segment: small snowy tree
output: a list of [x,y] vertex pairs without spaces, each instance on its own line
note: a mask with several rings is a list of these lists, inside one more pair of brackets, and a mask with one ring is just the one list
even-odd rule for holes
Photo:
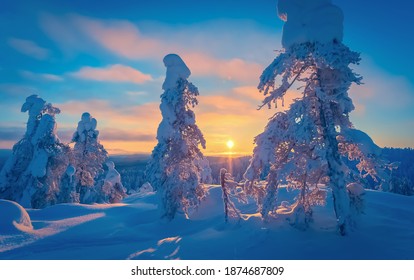
[[[247,180],[246,189],[256,197],[264,219],[276,209],[277,188],[280,181],[285,177],[289,187],[300,190],[297,200],[298,219],[307,224],[311,214],[310,206],[323,200],[322,194],[318,189],[318,183],[327,183],[332,189],[335,211],[338,223],[338,228],[341,234],[346,234],[352,219],[351,210],[352,206],[346,186],[353,179],[343,161],[343,157],[348,156],[362,162],[359,168],[369,174],[373,174],[374,165],[369,157],[361,156],[365,153],[355,141],[351,150],[348,140],[353,128],[348,115],[355,108],[347,93],[352,83],[361,84],[361,77],[351,71],[349,64],[359,64],[359,54],[351,51],[342,43],[343,29],[342,24],[343,18],[342,11],[328,0],[279,0],[278,11],[280,18],[285,21],[282,42],[284,50],[265,70],[260,78],[259,90],[264,92],[265,96],[262,106],[270,107],[279,100],[283,100],[286,93],[294,84],[301,83],[303,96],[295,100],[288,111],[284,113],[277,113],[269,122],[264,132],[255,139],[256,145],[253,156],[245,176]],[[260,176],[271,165],[265,188],[257,187]]]
[[160,110],[163,118],[158,128],[157,137],[158,143],[154,149],[146,169],[146,178],[161,198],[164,215],[167,219],[173,219],[176,213],[181,210],[187,215],[189,210],[198,206],[201,200],[205,197],[206,191],[203,184],[211,182],[211,170],[208,162],[204,157],[198,146],[205,148],[206,142],[200,130],[196,124],[195,115],[191,108],[198,104],[197,97],[199,93],[197,88],[187,80],[191,73],[181,58],[175,54],[168,54],[163,61],[167,69],[166,78],[162,87],[164,92],[161,96]]
[[246,203],[247,199],[244,193],[238,190],[238,183],[234,181],[234,179],[229,172],[228,174],[227,169],[221,168],[220,173],[220,182],[223,194],[223,198],[225,217],[225,222],[227,223],[229,218],[237,218],[239,221],[242,217],[240,212],[235,205],[231,198],[235,198],[239,201]]
[[26,132],[23,138],[13,146],[13,153],[7,161],[0,174],[0,197],[6,199],[13,200],[25,207],[42,208],[54,204],[58,202],[59,185],[62,177],[69,163],[68,155],[70,151],[69,147],[61,143],[57,136],[56,129],[55,114],[60,113],[60,110],[36,95],[31,95],[26,100],[22,107],[21,111],[29,113]]
[[106,176],[110,173],[116,172],[113,165],[109,164],[110,168],[106,169],[104,165],[108,158],[107,152],[98,139],[99,131],[96,130],[97,122],[87,111],[82,116],[72,140],[75,144],[73,149],[74,163],[76,171],[74,176],[76,180],[76,192],[80,194],[80,202],[88,204],[93,203],[101,203],[114,201],[118,201],[118,197],[124,197],[125,193],[123,187],[105,180]]
[[111,203],[118,203],[126,196],[126,192],[122,184],[121,179],[119,172],[115,168],[115,164],[111,161],[107,161],[106,165],[108,169],[105,178],[102,182],[101,193],[105,196],[100,199],[103,201],[107,201]]
[[79,203],[80,201],[79,197],[79,193],[76,192],[76,181],[74,177],[76,169],[71,165],[69,165],[66,170],[65,174],[62,177],[60,185],[60,190],[58,196],[58,203]]

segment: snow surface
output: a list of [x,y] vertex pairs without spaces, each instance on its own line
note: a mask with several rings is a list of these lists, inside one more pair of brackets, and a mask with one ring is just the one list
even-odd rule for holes
[[[4,234],[15,234],[21,232],[25,232],[30,231],[33,229],[29,215],[25,209],[17,203],[12,201],[0,199],[0,236]],[[1,243],[1,237],[0,239],[0,245]]]
[[177,86],[177,82],[180,78],[186,80],[184,79],[188,79],[191,74],[191,72],[187,66],[181,58],[181,57],[175,54],[169,54],[164,57],[163,61],[166,68],[167,68],[166,73],[166,77],[164,82],[162,86],[162,89],[166,91],[166,90],[175,88]]
[[285,23],[283,29],[282,44],[284,48],[288,48],[293,45],[309,42],[314,42],[327,43],[335,40],[341,42],[343,38],[343,14],[340,8],[332,4],[332,0],[278,0],[278,15]]
[[[365,213],[361,218],[356,229],[347,236],[341,237],[336,230],[336,223],[330,191],[327,205],[314,207],[314,222],[307,231],[301,231],[290,226],[289,221],[294,194],[284,188],[280,189],[279,204],[284,201],[280,209],[278,219],[264,224],[255,210],[255,205],[251,203],[244,205],[237,204],[243,214],[243,219],[238,223],[234,220],[225,225],[221,187],[212,187],[207,198],[189,220],[180,215],[170,222],[158,219],[157,200],[155,193],[136,194],[125,198],[122,204],[85,205],[75,204],[61,204],[38,210],[28,210],[34,229],[30,232],[23,232],[10,235],[0,235],[0,259],[414,259],[414,219],[414,197],[410,197],[375,191],[368,191],[365,195],[367,202]],[[0,211],[1,220],[10,220],[9,211]]]

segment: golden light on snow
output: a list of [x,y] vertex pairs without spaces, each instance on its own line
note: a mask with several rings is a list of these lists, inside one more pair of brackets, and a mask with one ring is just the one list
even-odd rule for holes
[[234,146],[234,142],[231,140],[229,140],[226,142],[226,146],[230,149],[232,149]]

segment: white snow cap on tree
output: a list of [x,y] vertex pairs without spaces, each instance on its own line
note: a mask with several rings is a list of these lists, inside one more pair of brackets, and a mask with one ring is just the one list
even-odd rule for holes
[[78,123],[77,131],[75,133],[74,138],[77,134],[78,135],[81,142],[85,142],[88,136],[96,138],[98,136],[99,132],[100,131],[96,130],[97,124],[97,120],[90,115],[90,113],[86,112],[84,114],[83,112],[81,119]]
[[115,169],[115,165],[113,161],[109,161],[105,163],[108,168],[108,171],[105,178],[105,181],[111,184],[111,186],[115,186],[115,184],[122,184],[121,181],[121,177],[119,172]]
[[180,78],[186,80],[184,79],[188,79],[191,74],[191,72],[187,66],[181,58],[181,57],[176,54],[169,54],[164,57],[163,61],[166,68],[167,68],[166,73],[166,77],[162,87],[163,90],[166,90],[174,88],[177,86],[177,82]]
[[278,5],[278,15],[285,23],[283,30],[282,44],[284,48],[288,48],[295,44],[299,44],[307,42],[315,42],[326,43],[334,41],[342,42],[343,36],[343,13],[340,8],[332,4],[332,0],[279,0]]

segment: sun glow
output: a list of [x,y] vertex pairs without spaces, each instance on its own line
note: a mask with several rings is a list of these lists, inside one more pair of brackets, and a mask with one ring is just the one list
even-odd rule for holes
[[231,140],[229,140],[226,142],[226,146],[230,149],[232,149],[234,146],[234,142]]

